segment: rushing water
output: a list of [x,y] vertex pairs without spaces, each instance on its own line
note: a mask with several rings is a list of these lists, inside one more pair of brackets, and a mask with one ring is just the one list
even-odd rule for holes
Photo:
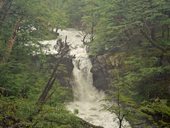
[[[73,68],[74,86],[73,84],[74,101],[68,104],[67,106],[68,110],[72,111],[74,113],[76,110],[78,116],[86,121],[98,126],[102,126],[105,128],[118,128],[118,121],[115,114],[110,112],[103,109],[103,104],[106,104],[103,100],[105,96],[104,92],[99,92],[93,85],[93,81],[92,74],[90,71],[92,67],[91,61],[90,60],[86,51],[86,47],[83,43],[82,41],[83,37],[82,38],[81,32],[73,29],[69,29],[60,31],[58,32],[63,40],[67,35],[67,42],[69,42],[70,48],[71,49],[70,54],[74,56],[75,56],[73,60],[74,70]],[[129,125],[125,120],[124,123],[125,128],[129,128]]]

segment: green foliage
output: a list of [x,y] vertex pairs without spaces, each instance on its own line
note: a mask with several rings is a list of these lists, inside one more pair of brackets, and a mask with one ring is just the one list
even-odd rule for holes
[[64,106],[63,105],[52,107],[50,107],[46,105],[38,116],[35,117],[35,121],[38,121],[37,127],[50,127],[48,128],[55,127],[60,128],[68,126],[68,127],[73,128],[79,128],[83,127],[80,122],[80,120],[73,115],[67,111],[66,111]]
[[50,104],[53,106],[55,106],[59,104],[59,105],[65,102],[68,102],[73,100],[73,97],[71,88],[62,87],[59,85],[54,85],[54,87],[52,91],[54,91],[54,93],[49,101],[49,105]]
[[155,101],[151,102],[143,102],[140,108],[142,112],[146,113],[147,114],[151,116],[149,117],[154,117],[149,119],[152,119],[155,123],[156,124],[161,127],[169,127],[170,125],[168,121],[170,118],[170,107],[168,106],[167,105],[167,100],[161,99],[155,99]]
[[[131,51],[127,52],[125,56],[119,56],[119,60],[121,65],[119,65],[112,70],[114,77],[112,88],[109,92],[110,97],[109,99],[117,103],[119,99],[120,106],[115,105],[110,109],[118,114],[120,110],[122,114],[126,114],[125,118],[130,122],[132,126],[136,127],[136,124],[141,124],[141,126],[146,127],[149,125],[161,127],[164,126],[169,126],[168,122],[169,118],[168,111],[169,113],[169,104],[168,106],[169,96],[170,96],[168,91],[169,85],[169,75],[170,69],[169,65],[159,65],[160,62],[159,53],[151,51],[144,52],[142,47],[136,47],[135,51]],[[115,56],[121,53],[115,53],[111,56]],[[165,100],[158,100],[160,99],[167,99]],[[163,117],[160,115],[164,115]],[[119,93],[119,97],[118,96]]]
[[[45,46],[44,46],[39,42],[43,40],[57,38],[57,34],[53,30],[54,28],[61,29],[66,27],[69,23],[69,16],[64,6],[59,7],[60,0],[47,0],[43,1],[39,0],[11,0],[7,1],[2,1],[5,2],[4,7],[0,8],[0,127],[22,127],[53,128],[51,127],[60,128],[82,128],[84,127],[81,120],[72,114],[67,111],[65,107],[65,102],[72,101],[72,93],[71,89],[64,86],[59,85],[58,81],[55,82],[53,87],[48,95],[47,101],[45,105],[41,107],[38,105],[36,103],[40,94],[42,90],[46,84],[51,74],[52,70],[49,63],[48,56],[44,54],[42,50]],[[67,73],[64,63],[63,63],[57,73],[62,77]],[[13,48],[11,49],[10,56],[7,56],[7,52],[9,45]],[[10,43],[10,39],[14,38],[14,42]],[[19,23],[18,26],[15,24]],[[36,111],[41,110],[38,112]]]
[[[141,111],[140,106],[143,101],[147,101],[149,105],[151,101],[158,98],[163,99],[169,99],[170,95],[169,90],[169,61],[169,48],[170,36],[169,32],[170,18],[170,5],[169,1],[163,0],[106,0],[108,1],[100,0],[92,0],[94,1],[86,0],[86,4],[82,10],[84,11],[82,19],[83,25],[87,25],[86,30],[91,30],[91,23],[95,23],[94,36],[94,40],[88,44],[90,53],[94,57],[98,55],[106,54],[108,62],[110,61],[109,57],[115,58],[111,61],[119,61],[118,65],[112,64],[113,65],[108,64],[106,69],[113,73],[112,75],[114,76],[112,85],[108,91],[109,96],[108,99],[115,102],[119,101],[121,105],[113,105],[111,110],[117,113],[118,115],[121,110],[121,114],[126,114],[126,117],[135,128],[139,126],[136,124],[141,124],[141,127],[148,127],[151,125],[158,127],[167,126],[160,123],[155,123],[159,120],[154,120],[154,114],[150,115]],[[123,53],[123,55],[116,57],[119,53]],[[118,98],[118,91],[120,96]],[[108,69],[110,65],[111,69]],[[169,108],[168,104],[166,108]],[[166,124],[168,120],[164,122]],[[164,113],[163,111],[159,113]]]
[[[10,126],[20,123],[21,126],[26,127],[26,126],[32,128],[32,127],[41,128],[45,128],[43,127],[49,128],[53,127],[58,128],[80,128],[84,128],[84,127],[81,120],[70,113],[65,109],[64,105],[61,104],[54,107],[48,106],[50,105],[45,105],[39,114],[34,116],[35,117],[31,120],[33,121],[28,120],[30,115],[34,112],[36,107],[37,107],[33,101],[25,99],[17,99],[13,97],[9,98],[5,97],[1,97],[0,104],[1,111],[0,116],[0,122],[1,126],[7,127]],[[5,118],[10,118],[8,119]]]
[[[153,27],[155,29],[154,34],[156,40],[159,40],[157,44],[166,46],[165,45],[166,39],[168,43],[169,41],[168,31],[166,29],[169,24],[169,11],[168,4],[169,6],[169,1],[165,1],[151,0],[153,1],[143,0],[111,0],[109,1],[102,1],[98,2],[97,9],[94,8],[93,11],[94,14],[99,14],[99,16],[92,21],[97,21],[95,29],[95,38],[94,43],[90,44],[91,54],[101,54],[107,51],[111,51],[118,50],[115,48],[119,47],[124,46],[124,44],[135,42],[136,43],[134,37],[136,36],[139,40],[144,37],[137,37],[140,36],[144,36],[140,34],[140,30],[144,30],[149,36],[153,36],[151,32]],[[161,27],[165,26],[165,30],[161,28]],[[162,33],[164,33],[163,34],[162,38],[160,38]]]
[[[49,95],[47,102],[40,112],[36,114],[30,120],[30,116],[40,107],[35,104],[44,86],[48,81],[51,71],[49,66],[47,57],[42,50],[45,47],[39,41],[46,39],[56,38],[57,36],[53,29],[65,28],[69,26],[83,29],[86,33],[91,34],[93,39],[89,44],[90,53],[95,56],[99,54],[109,53],[109,56],[113,56],[119,52],[123,52],[120,65],[116,67],[113,65],[109,66],[117,70],[111,70],[114,74],[115,78],[109,91],[110,99],[121,103],[111,107],[111,111],[115,112],[121,116],[125,114],[128,121],[134,126],[141,123],[146,123],[141,127],[146,127],[151,124],[154,127],[170,127],[168,122],[170,117],[169,110],[169,77],[170,72],[169,61],[170,52],[169,54],[170,36],[169,34],[170,14],[169,0],[80,0],[4,0],[0,6],[0,95],[0,126],[11,127],[18,123],[25,127],[39,127],[53,128],[81,128],[85,127],[81,120],[68,112],[64,106],[64,103],[73,99],[72,92],[70,88],[63,87],[56,81]],[[65,65],[61,64],[58,72],[60,78],[69,72],[66,71]],[[8,57],[6,52],[8,48],[10,38],[15,37],[12,46],[12,51]],[[19,20],[19,25],[16,29],[15,27]],[[79,110],[75,110],[76,115]],[[145,34],[141,34],[142,30]]]
[[0,70],[0,74],[4,74],[0,76],[0,80],[1,86],[2,87],[10,91],[7,91],[7,93],[10,93],[6,95],[18,95],[20,91],[20,89],[19,89],[22,85],[23,87],[23,83],[27,78],[27,74],[21,73],[24,68],[26,68],[25,65],[14,63],[9,63],[7,64],[1,64],[0,67],[1,65]]
[[81,24],[80,23],[82,15],[81,10],[82,5],[83,7],[84,1],[82,0],[65,0],[64,2],[61,0],[59,0],[66,12],[69,18],[69,23],[71,24],[68,24],[72,27],[79,28]]
[[[57,1],[51,1],[47,0],[42,2],[43,1],[37,0],[32,0],[28,1],[24,0],[20,1],[21,0],[17,0],[13,1],[6,1],[4,2],[9,3],[9,7],[7,6],[8,4],[4,4],[4,8],[2,8],[2,11],[0,20],[1,24],[0,31],[0,45],[1,51],[0,49],[1,56],[1,60],[7,56],[5,52],[6,52],[7,46],[9,45],[8,42],[12,37],[15,37],[14,42],[14,47],[12,44],[12,49],[16,48],[21,47],[25,50],[21,51],[24,52],[28,54],[30,53],[38,47],[40,50],[40,47],[38,41],[44,40],[45,39],[49,39],[56,38],[56,33],[52,31],[55,28],[64,28],[68,23],[68,18],[66,13],[64,10],[57,8]],[[19,24],[16,29],[16,23],[20,23]],[[7,9],[7,11],[3,11],[3,9]],[[31,42],[32,46],[30,44]]]

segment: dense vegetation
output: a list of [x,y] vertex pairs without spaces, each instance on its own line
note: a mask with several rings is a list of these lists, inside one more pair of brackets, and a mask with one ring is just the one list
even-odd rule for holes
[[[63,85],[58,82],[61,77],[56,77],[68,72],[63,64],[55,65],[56,60],[50,60],[48,56],[44,54],[42,50],[45,46],[39,43],[39,41],[57,38],[57,33],[52,30],[60,28],[72,27],[83,30],[86,34],[92,35],[88,44],[89,53],[92,58],[98,56],[106,55],[106,60],[109,70],[113,76],[112,83],[107,90],[108,99],[118,104],[109,109],[116,112],[119,118],[125,118],[131,123],[132,127],[159,127],[166,128],[170,127],[170,64],[170,0],[77,0],[0,0],[0,127],[5,128],[11,127],[14,128],[36,127],[41,128],[77,128],[86,127],[82,121],[66,110],[64,103],[72,100],[72,90]],[[39,97],[43,92],[44,87],[48,81],[55,68],[58,72],[51,78],[56,82],[52,82],[52,86],[43,100],[43,102],[39,102]],[[56,66],[60,66],[63,71],[58,71]],[[56,55],[50,55],[55,58]]]
[[125,117],[130,121],[133,127],[170,127],[169,119],[170,121],[170,93],[169,89],[170,77],[169,79],[170,71],[170,2],[165,0],[115,0],[101,1],[97,0],[87,6],[93,6],[90,15],[86,15],[81,19],[89,19],[84,21],[87,23],[91,22],[91,34],[94,35],[94,40],[89,44],[91,56],[105,55],[107,65],[110,66],[109,70],[112,71],[113,78],[113,82],[108,91],[109,99],[117,101],[118,106],[113,105],[113,109],[110,110],[117,113],[120,120]]
[[38,99],[44,87],[49,80],[49,76],[50,76],[53,69],[51,69],[51,63],[57,63],[53,58],[53,62],[49,57],[44,54],[42,50],[45,46],[41,45],[38,41],[57,38],[57,34],[52,31],[52,28],[65,27],[68,23],[68,17],[64,11],[57,7],[58,5],[58,1],[54,0],[53,1],[49,0],[41,1],[43,0],[1,0],[0,3],[0,128],[16,128],[37,127],[50,128],[54,127],[61,128],[67,128],[71,127],[78,128],[83,127],[81,120],[68,112],[65,108],[64,102],[72,100],[71,89],[66,88],[60,85],[58,81],[53,82],[53,87],[47,94],[45,103],[39,103]]

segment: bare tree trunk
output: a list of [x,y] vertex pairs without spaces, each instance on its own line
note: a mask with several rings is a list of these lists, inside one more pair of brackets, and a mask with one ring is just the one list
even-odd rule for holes
[[57,76],[56,77],[56,72],[58,68],[59,64],[59,62],[58,62],[55,67],[46,85],[44,89],[39,98],[37,103],[43,104],[44,103],[45,103],[49,92],[51,89],[55,81]]
[[122,128],[122,120],[119,120],[119,128]]
[[59,65],[63,58],[69,51],[69,45],[68,47],[66,40],[67,42],[67,37],[66,35],[65,42],[63,42],[60,40],[56,43],[58,44],[60,48],[59,47],[58,55],[60,56],[57,61],[52,73],[47,83],[44,88],[44,89],[41,94],[37,102],[37,104],[44,104],[46,101],[48,97],[49,92],[51,89],[57,77],[57,70],[59,66]]
[[[117,85],[117,108],[118,106],[117,116],[119,123],[119,128],[122,128],[123,126],[123,122],[125,115],[123,112],[123,110],[121,110],[121,98],[120,100],[121,93],[120,95],[121,91],[120,88],[121,90],[120,85]],[[120,81],[120,78],[118,70],[116,68],[116,76],[118,81]]]
[[120,87],[118,85],[118,92],[117,96],[118,96],[117,102],[118,106],[118,116],[119,124],[119,128],[122,128],[122,124],[123,126],[122,122],[124,118],[124,115],[121,115],[121,111],[120,98]]
[[67,36],[65,39],[65,42],[63,42],[60,40],[57,41],[57,45],[59,46],[58,54],[57,54],[59,57],[54,68],[52,73],[42,92],[38,99],[37,104],[36,102],[37,106],[38,107],[36,107],[34,112],[31,114],[30,115],[28,118],[28,120],[32,121],[33,117],[34,116],[38,114],[39,114],[39,113],[42,109],[43,106],[46,102],[52,95],[55,92],[53,91],[50,95],[49,93],[52,88],[54,83],[57,78],[57,70],[59,66],[60,63],[65,55],[68,54],[68,53],[70,49],[69,50],[69,45],[67,45],[66,39],[67,41]]
[[85,46],[87,43],[86,38],[88,34],[86,33],[87,34],[83,35],[83,39],[81,40]]
[[90,41],[93,41],[94,39],[94,24],[92,20],[91,32],[91,36]]

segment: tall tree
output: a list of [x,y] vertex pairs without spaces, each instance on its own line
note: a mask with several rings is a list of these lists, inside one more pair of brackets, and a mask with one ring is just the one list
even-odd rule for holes
[[22,38],[17,38],[19,34],[19,36],[26,35],[23,33],[27,33],[27,35],[33,39],[41,40],[46,37],[47,33],[49,36],[51,29],[49,28],[54,28],[57,26],[62,26],[67,24],[67,18],[63,11],[61,14],[60,11],[56,6],[56,2],[54,0],[52,4],[52,2],[48,0],[42,2],[42,1],[33,0],[27,1],[22,1],[18,0],[12,1],[13,0],[9,1],[4,1],[6,2],[1,9],[1,20],[0,18],[1,24],[0,32],[1,34],[1,41],[0,41],[2,45],[0,47],[5,46],[6,52],[2,54],[5,61],[9,58],[10,52],[11,52],[16,41],[20,41],[18,40]]

